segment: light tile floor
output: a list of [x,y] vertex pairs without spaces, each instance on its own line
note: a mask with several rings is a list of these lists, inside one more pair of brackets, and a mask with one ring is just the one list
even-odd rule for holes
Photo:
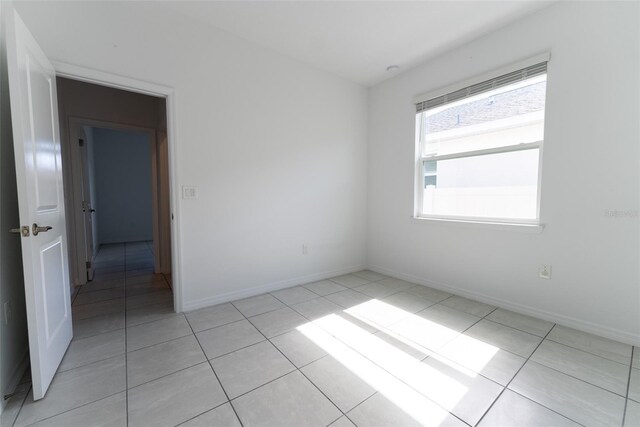
[[77,426],[177,426],[419,426],[575,426],[579,425],[640,426],[640,350],[627,345],[369,271],[358,272],[182,314],[173,313],[171,291],[166,278],[152,274],[152,256],[148,242],[103,247],[98,255],[96,280],[80,289],[73,302],[74,338],[45,399],[34,403],[30,397],[28,376],[2,414],[2,425]]

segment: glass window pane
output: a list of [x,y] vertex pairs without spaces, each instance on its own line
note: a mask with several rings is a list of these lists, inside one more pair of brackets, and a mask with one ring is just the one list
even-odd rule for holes
[[508,86],[487,92],[423,112],[420,117],[423,146],[422,147],[423,155],[441,155],[492,148],[539,141],[543,140],[545,99],[546,95],[546,74]]
[[[424,168],[425,185],[423,189],[423,213],[428,215],[483,218],[532,219],[537,218],[537,196],[539,149],[525,150],[478,156],[426,162]],[[427,168],[436,172],[427,172]],[[437,165],[426,165],[434,162]]]

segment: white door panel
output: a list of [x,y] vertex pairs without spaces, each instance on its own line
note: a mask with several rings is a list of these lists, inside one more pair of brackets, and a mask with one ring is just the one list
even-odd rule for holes
[[[58,126],[57,100],[54,69],[17,14],[8,7],[6,17],[8,72],[16,164],[20,225],[30,227],[30,235],[21,237],[25,285],[25,291],[34,399],[42,399],[72,338],[72,331],[69,278],[59,131]],[[50,229],[35,230],[36,225]]]
[[53,107],[51,103],[53,99],[53,85],[55,85],[55,76],[53,80],[43,65],[38,63],[36,58],[27,55],[25,59],[27,81],[29,93],[29,108],[32,115],[30,122],[33,141],[35,142],[34,157],[34,169],[36,180],[36,209],[41,212],[51,210],[57,210],[62,201],[58,199],[59,194],[57,177],[60,171],[56,149],[55,126],[53,122]]
[[65,302],[68,295],[65,291],[65,274],[63,266],[64,262],[64,250],[61,239],[57,239],[39,249],[41,266],[41,271],[47,274],[42,276],[43,285],[41,289],[42,293],[41,297],[42,301],[49,301],[53,304],[46,304],[43,306],[45,314],[44,318],[45,322],[46,340],[47,348],[52,344],[65,323],[65,319],[70,316],[67,306]]

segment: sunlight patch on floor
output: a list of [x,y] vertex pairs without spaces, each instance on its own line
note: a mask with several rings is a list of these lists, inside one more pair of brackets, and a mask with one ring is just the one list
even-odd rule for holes
[[376,299],[371,300],[345,310],[346,313],[363,320],[372,322],[380,326],[384,327],[397,322],[411,315],[411,313],[384,302]]
[[[296,328],[313,342],[320,347],[355,374],[374,388],[395,405],[422,425],[438,426],[449,416],[448,412],[372,362],[327,332],[318,329],[309,324],[305,324]],[[330,315],[326,317],[340,317],[335,315]]]
[[456,362],[470,369],[475,372],[481,372],[497,354],[500,350],[500,348],[471,337],[465,335],[461,335],[457,338],[454,346],[450,346],[449,351],[455,354]]
[[[469,337],[464,337],[464,343],[470,345],[464,357],[465,367],[424,348],[422,344],[442,345],[456,337],[462,336],[460,333],[384,302],[373,299],[343,311],[382,332],[374,334],[353,323],[338,313],[325,316],[298,328],[304,335],[381,393],[417,421],[436,425],[445,418],[439,418],[443,408],[451,412],[464,398],[480,370],[487,365],[500,349]],[[425,352],[428,357],[423,362],[389,342],[395,339],[405,345]],[[437,407],[435,418],[424,419],[426,415],[424,399]],[[393,318],[395,323],[387,330],[380,325],[388,324]],[[390,340],[382,340],[378,334],[387,334]]]

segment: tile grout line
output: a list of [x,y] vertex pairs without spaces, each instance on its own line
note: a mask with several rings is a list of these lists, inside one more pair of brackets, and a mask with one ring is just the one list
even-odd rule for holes
[[[618,393],[605,388],[599,385],[590,382],[584,379],[580,378],[568,373],[562,371],[553,367],[546,365],[546,364],[536,360],[531,360],[531,362],[538,364],[546,368],[556,372],[582,382],[596,388],[622,398],[625,399],[625,396]],[[628,389],[628,383],[627,386]]]
[[[624,366],[628,366],[624,362],[620,362],[611,358],[603,356],[599,354],[597,354],[585,349],[570,345],[566,343],[555,340],[552,338],[546,338],[548,341],[568,347],[588,354],[592,356],[598,357],[614,363],[619,364]],[[595,335],[594,336],[601,338],[599,336]],[[632,352],[634,346],[630,346],[632,347]],[[631,367],[632,363],[632,361],[630,365]]]
[[[548,332],[543,335],[543,336],[527,331],[525,331],[516,327],[512,326],[490,319],[485,319],[488,321],[504,326],[509,327],[518,331],[521,332],[541,338],[545,339],[547,337],[548,333]],[[551,328],[552,330],[555,325],[556,325],[554,322]],[[497,307],[495,311],[501,308],[502,307]],[[536,318],[532,317],[533,319],[542,320]]]
[[[129,328],[131,328],[151,323],[161,320],[164,320],[164,318],[158,318],[160,319],[148,320],[129,326]],[[167,313],[163,313],[165,314],[169,314],[168,318],[169,317],[174,317],[179,315],[183,313],[178,313],[171,311],[173,312]],[[142,308],[146,308],[150,307],[154,305],[162,305],[166,304],[166,302],[162,302],[164,303],[151,304],[147,306],[139,307]],[[139,309],[137,308],[130,310],[133,311]]]
[[73,297],[70,304],[73,308],[75,301],[80,293],[81,290],[83,286],[82,284],[77,290],[74,290]]
[[[311,289],[307,288],[307,286],[317,282],[313,282],[301,285],[300,286],[302,287],[313,293],[319,297],[324,297],[331,294],[343,291],[349,289],[347,288],[333,292],[329,292],[328,294],[322,295],[319,294],[318,291],[314,291]],[[332,282],[332,283],[336,284],[333,282]],[[327,280],[329,279],[324,279]]]
[[[245,318],[265,339],[272,346],[293,366],[294,370],[291,371],[261,385],[238,396],[234,397],[234,400],[257,389],[266,385],[294,372],[298,372],[310,383],[344,416],[346,415],[319,387],[310,379],[306,376],[303,371],[285,355],[275,344],[246,317],[243,313],[238,310]],[[285,306],[289,308],[296,313],[297,313],[294,309],[289,306],[285,304]],[[327,424],[328,425],[333,424],[339,417]],[[276,335],[279,336],[292,330],[288,330],[282,334]],[[230,401],[232,407],[234,402]]]
[[[165,341],[158,342],[153,344],[132,350],[127,353],[135,353],[143,350],[147,350],[151,348],[152,347],[154,347],[169,343],[188,337],[189,337],[189,334],[188,334],[177,337],[171,338]],[[178,316],[174,316],[172,317],[176,317]]]
[[[242,427],[244,426],[236,410],[231,401],[227,392],[214,369],[200,341],[192,327],[189,320],[185,314],[184,317],[191,330],[193,335],[197,342],[208,364],[225,396],[227,401],[223,403],[229,403],[236,416]],[[192,419],[197,417],[216,408],[221,404],[191,418]],[[179,424],[183,424],[190,420],[188,419]]]
[[[101,300],[84,303],[74,305],[74,307],[81,307],[92,304],[106,302],[112,302],[120,299],[124,299],[126,297],[120,296],[119,297],[109,298]],[[90,294],[93,292],[86,292],[83,294]],[[99,291],[92,291],[95,292],[101,292]]]
[[[516,378],[519,373],[524,367],[526,365],[530,358],[544,341],[544,337],[537,345],[535,349],[531,353],[525,360],[525,361],[508,382],[504,385],[502,390],[489,406],[480,418],[476,424],[476,426],[480,424],[485,417],[508,388],[512,381]],[[547,334],[548,335],[551,331],[554,328],[552,327]]]
[[[479,322],[481,320],[486,320],[493,323],[498,324],[505,327],[513,329],[519,332],[525,333],[541,339],[541,340],[533,351],[526,359],[523,365],[516,373],[505,387],[513,380],[519,371],[529,360],[533,355],[538,348],[538,347],[542,345],[545,340],[548,340],[556,344],[565,345],[548,338],[548,336],[551,332],[558,324],[554,324],[544,337],[541,337],[537,335],[497,322],[485,318],[501,307],[496,307],[495,309],[488,313],[477,322],[470,326],[459,334],[462,334]],[[581,381],[585,383],[621,397],[625,397],[617,393],[595,384],[589,382],[583,379],[579,378],[567,373],[546,365],[546,364],[535,361],[531,361],[541,365],[547,368],[568,376],[577,380]],[[620,364],[626,366],[626,365],[583,350],[575,347],[567,346],[574,349],[594,356],[599,357],[608,361]],[[442,354],[434,350],[433,352],[437,353],[440,356],[450,361],[459,365],[459,363]],[[476,373],[479,375],[501,386],[503,384],[498,383],[494,380],[486,376],[481,373]],[[523,356],[501,348],[500,350],[522,358]],[[452,341],[454,340],[450,340],[447,344]]]
[[126,275],[127,267],[127,253],[126,249],[127,243],[125,242],[123,246],[124,258],[124,272],[125,270],[124,279],[124,313],[125,335],[125,408],[126,426],[130,425],[129,424],[129,398],[128,375],[128,346],[127,317],[127,273]]
[[[85,336],[79,339],[83,339],[93,337],[106,333],[118,331],[127,328],[126,327],[117,328],[90,335]],[[109,313],[85,318],[80,320],[80,321],[84,320],[93,319],[97,317],[114,315],[119,313]],[[154,320],[145,321],[138,324],[132,325],[129,327],[134,327],[154,322],[160,320],[164,319],[156,319]],[[141,308],[145,308],[149,307],[153,305],[160,305],[165,303],[158,303],[156,304],[152,304],[140,307]],[[179,315],[181,313],[174,313],[175,315]],[[130,311],[136,310],[139,308],[135,308]]]
[[30,384],[24,397],[23,398],[17,413],[16,414],[15,418],[12,423],[12,427],[15,426],[16,423],[23,408],[27,398],[28,398],[29,392],[33,391],[32,390],[32,384]]
[[144,382],[131,387],[129,390],[133,390],[140,387],[148,384],[157,380],[159,380],[178,373],[189,369],[199,365],[207,363],[206,357],[205,356],[205,360],[201,361],[189,366],[183,367],[172,372],[163,375],[158,377]]
[[[519,368],[513,376],[503,388],[503,389],[490,405],[476,424],[476,426],[480,424],[485,417],[504,393],[507,389],[519,395],[521,394],[515,391],[508,388],[511,383],[513,382],[520,372],[527,364],[530,360],[533,355],[542,344],[546,338],[551,332],[556,325],[554,324],[532,352],[526,359],[522,366]],[[533,402],[561,416],[578,424],[582,425],[582,424],[546,406],[539,402],[529,399]],[[528,399],[525,395],[524,397]]]
[[[108,297],[104,299],[97,300],[74,305],[74,307],[81,307],[86,305],[112,301],[125,298],[124,296],[117,296],[115,297]],[[163,291],[170,290],[170,288],[167,289],[159,288],[158,289],[144,290],[145,291],[138,294],[131,295],[131,297],[144,296],[156,293],[162,293]],[[91,295],[100,292],[109,291],[114,289],[118,289],[118,287],[113,287],[115,288],[111,288],[100,290],[95,290],[83,292],[82,295]],[[132,285],[133,286],[137,285],[134,282]],[[140,308],[138,307],[134,307],[133,309]],[[77,299],[78,295],[73,300]],[[124,292],[124,285],[123,287],[123,294]],[[127,281],[124,278],[123,281]],[[87,285],[81,285],[82,287]],[[152,305],[151,303],[147,305]],[[144,306],[139,307],[145,307]]]
[[624,426],[626,421],[626,416],[628,404],[630,387],[632,370],[633,368],[633,363],[634,353],[636,348],[637,347],[633,346],[632,347],[629,370],[627,384],[625,399],[624,404],[622,422],[621,426]]
[[[279,307],[272,310],[270,310],[250,316],[249,317],[253,317],[273,312],[281,309],[285,307]],[[229,303],[233,305],[236,310],[238,310],[248,321],[248,319],[249,318],[233,303],[238,301],[231,301],[227,303]],[[268,295],[266,294],[262,294],[261,295],[257,295],[255,296]],[[208,307],[203,307],[206,308],[210,308]],[[248,298],[252,298],[254,297],[250,297]]]
[[318,295],[312,292],[313,291],[307,290],[315,295],[317,295],[315,297],[305,300],[299,301],[290,305],[282,300],[276,296],[270,293],[270,295],[277,299],[279,301],[287,307],[292,308],[292,305],[299,304],[310,301],[318,299],[321,296],[317,296]]
[[369,400],[375,396],[375,395],[380,393],[377,389],[373,394],[365,399],[361,402],[359,403],[346,413],[345,416],[350,422],[357,426],[357,424],[350,418],[348,414],[360,406],[364,404]]
[[[63,415],[73,411],[90,405],[112,397],[124,392],[124,390],[116,392],[100,398],[96,400],[90,401],[76,407],[71,408],[55,414],[46,417],[24,426],[25,427],[33,426],[34,425],[61,415]],[[25,398],[25,401],[28,396],[28,391]],[[15,421],[17,421],[17,415],[15,420],[13,425],[15,425]],[[31,386],[28,390],[31,391]],[[24,406],[24,401],[23,404]]]
[[[293,309],[292,306],[286,303],[273,294],[276,292],[299,287],[306,289],[317,296],[308,300],[295,303],[298,304],[320,298],[326,298],[326,296],[345,291],[352,290],[368,297],[373,298],[359,291],[356,291],[355,288],[351,288],[333,281],[329,278],[327,279],[323,279],[316,281],[292,286],[251,296],[237,300],[225,302],[232,304],[239,311],[238,307],[235,306],[234,302],[236,302],[261,296],[267,295],[271,296],[281,303],[288,307]],[[341,290],[324,295],[321,295],[305,287],[306,286],[323,280],[330,281],[345,288]],[[256,316],[278,310],[285,307],[280,307],[278,308],[253,315],[247,317],[242,311],[241,314],[247,318]],[[362,285],[357,286],[362,286],[378,282],[385,279],[378,279],[380,280],[368,282]],[[200,309],[205,309],[211,307],[203,307]],[[225,304],[225,303],[216,304],[216,305]],[[198,311],[199,309],[197,309],[192,311]]]
[[[246,394],[263,386],[279,379],[296,371],[298,372],[308,381],[344,416],[346,415],[338,406],[335,402],[331,399],[299,368],[265,335],[247,318],[246,320],[250,322],[252,325],[267,341],[272,346],[293,366],[294,370],[291,371],[267,383],[263,384],[248,392],[243,394]],[[327,426],[335,422],[337,419],[341,418],[341,416],[331,421]],[[235,399],[241,396],[237,396]],[[286,331],[290,332],[291,330]],[[296,311],[292,309],[294,312]]]
[[[183,426],[185,424],[203,415],[213,411],[227,404],[231,407],[235,414],[235,410],[232,405],[230,401],[226,401],[216,406],[196,415],[190,418],[175,425],[175,427]],[[242,424],[238,417],[238,419],[242,427]],[[237,413],[236,416],[237,418]]]
[[[227,303],[231,304],[247,319],[279,310],[283,308],[288,307],[292,309],[297,312],[293,307],[285,303],[273,295],[269,292],[265,292],[265,293],[243,298],[239,300],[230,301],[222,303],[215,305],[227,304]],[[284,305],[284,307],[279,307],[274,309],[259,313],[248,316],[243,313],[235,304],[237,302],[257,297],[263,296],[267,295],[271,296]],[[339,304],[329,300],[326,296],[350,290],[367,297],[368,298],[374,298],[359,291],[357,291],[353,288],[348,288],[348,287],[343,290],[328,294],[324,296],[317,295],[319,296],[306,301],[299,302],[300,303],[318,299],[319,298],[324,298],[333,303],[337,305],[343,309],[348,309],[345,307],[343,307]],[[198,309],[192,311],[197,311],[203,309],[214,307],[216,305],[208,307],[203,307]],[[297,285],[293,287],[299,286],[304,287],[304,285]],[[331,280],[329,279],[322,279],[325,280]],[[289,289],[288,287],[283,289]]]
[[[56,375],[59,373],[63,373],[72,371],[73,370],[91,365],[96,363],[103,362],[121,356],[125,355],[125,352],[124,352],[112,355],[85,363],[66,369],[62,370],[58,369],[58,371],[56,371]],[[96,337],[103,334],[98,334],[100,335],[93,336]],[[117,332],[115,331],[110,331],[113,332]]]
[[[83,290],[81,289],[78,293],[83,295],[87,294],[91,294],[97,292],[106,291],[119,288],[120,287],[124,288],[124,281],[122,281],[122,283],[112,285],[114,286],[98,289],[89,289]],[[100,286],[106,286],[97,281],[96,283],[91,285]],[[89,285],[84,285],[81,287],[87,286],[91,286]],[[93,280],[96,281],[95,277]],[[101,283],[107,283],[105,282],[107,281],[103,282]]]
[[514,390],[510,389],[507,389],[505,386],[505,390],[508,390],[522,398],[523,398],[551,412],[568,420],[577,425],[585,427],[585,424],[579,423],[581,422],[576,421],[561,413],[544,405],[543,404],[532,399]]

